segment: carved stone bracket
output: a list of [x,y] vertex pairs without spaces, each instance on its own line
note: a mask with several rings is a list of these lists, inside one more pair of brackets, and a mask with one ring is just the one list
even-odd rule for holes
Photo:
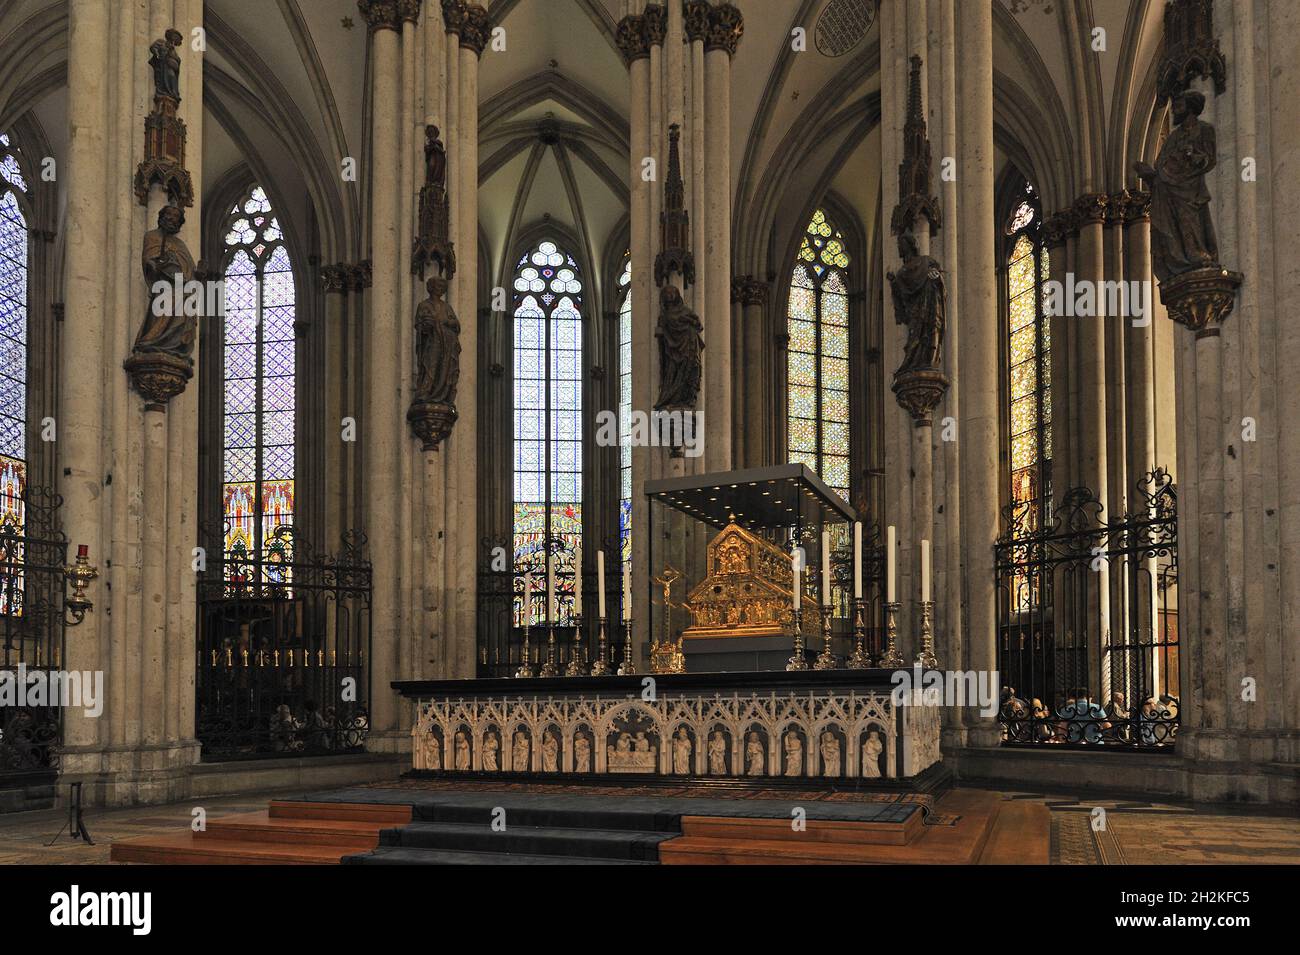
[[136,352],[126,359],[123,366],[131,380],[131,384],[146,402],[146,410],[164,412],[170,399],[182,393],[193,374],[193,361],[161,352]]
[[929,194],[931,154],[920,91],[921,56],[914,55],[910,58],[909,97],[904,132],[903,159],[899,166],[899,202],[891,215],[891,231],[895,236],[914,229],[917,217],[923,214],[928,222],[931,235],[935,235],[941,227],[942,214],[938,198]]
[[145,119],[145,143],[144,158],[137,168],[134,179],[134,191],[140,205],[147,205],[150,189],[156,185],[163,188],[172,204],[187,206],[193,205],[193,188],[191,176],[185,165],[186,125],[176,114],[180,99],[178,87],[179,57],[175,51],[183,42],[182,34],[169,28],[163,37],[152,44],[150,50],[155,79],[155,90],[152,110]]
[[713,7],[709,10],[709,24],[704,43],[704,51],[723,50],[733,57],[743,36],[744,26],[743,17],[739,9],[727,2]]
[[1182,273],[1165,280],[1159,286],[1162,301],[1171,319],[1197,333],[1198,338],[1219,335],[1219,327],[1231,313],[1234,307],[1236,291],[1243,281],[1243,274],[1218,266],[1212,266]]
[[1157,105],[1162,105],[1178,93],[1189,89],[1194,79],[1211,79],[1217,95],[1226,91],[1226,59],[1213,32],[1213,0],[1172,0],[1164,10],[1164,53],[1157,70]]
[[443,402],[432,402],[415,399],[407,411],[407,419],[415,436],[422,441],[422,451],[438,451],[440,443],[446,440],[458,418],[458,413],[454,405]]
[[900,406],[910,414],[917,427],[931,426],[932,422],[932,413],[946,393],[950,385],[950,381],[940,370],[923,368],[910,371],[902,371],[895,374],[892,389]]

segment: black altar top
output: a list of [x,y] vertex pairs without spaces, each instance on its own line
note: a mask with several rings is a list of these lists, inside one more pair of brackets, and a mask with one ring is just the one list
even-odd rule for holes
[[795,463],[740,470],[646,481],[643,492],[649,498],[715,527],[723,528],[734,518],[736,523],[753,528],[779,528],[821,524],[849,523],[855,520],[855,511],[804,464]]

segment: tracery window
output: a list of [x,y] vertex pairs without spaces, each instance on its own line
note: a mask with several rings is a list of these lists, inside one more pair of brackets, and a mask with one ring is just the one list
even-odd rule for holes
[[[19,166],[16,149],[7,134],[0,134],[0,523],[15,539],[24,537],[26,522],[24,498],[27,480],[26,427],[27,404],[28,278],[28,225],[23,210],[28,188]],[[20,615],[22,611],[23,582],[21,571],[7,576],[0,591],[0,614]],[[22,553],[6,553],[5,561],[21,562]]]
[[293,524],[295,505],[295,286],[290,257],[284,243],[284,234],[264,189],[256,185],[228,211],[225,240],[224,292],[226,313],[224,328],[224,395],[223,514],[226,522],[225,549],[241,558],[283,559],[284,540],[275,536],[276,528]]
[[849,346],[847,269],[851,263],[842,234],[819,208],[808,223],[792,274],[788,310],[788,461],[805,464],[845,499],[849,499]]
[[619,537],[621,562],[625,568],[631,565],[631,519],[632,497],[630,422],[632,406],[632,383],[631,360],[632,328],[631,273],[630,255],[625,253],[623,266],[618,283],[621,297],[619,316],[619,389],[618,396],[620,497],[619,502]]
[[1041,216],[1033,187],[1027,184],[1005,227],[1008,318],[1007,322],[1010,489],[1014,526],[1028,532],[1041,526],[1050,493],[1052,447],[1050,341],[1050,326],[1042,289],[1050,274],[1049,254],[1042,241]]
[[[514,284],[514,450],[513,541],[515,574],[534,573],[534,587],[544,593],[547,542],[557,556],[557,590],[567,596],[561,603],[561,620],[567,619],[571,574],[574,550],[580,539],[582,524],[582,283],[576,259],[547,238],[525,253],[517,263]],[[544,619],[544,599],[531,603],[532,622]],[[522,625],[522,610],[516,605],[516,625]]]

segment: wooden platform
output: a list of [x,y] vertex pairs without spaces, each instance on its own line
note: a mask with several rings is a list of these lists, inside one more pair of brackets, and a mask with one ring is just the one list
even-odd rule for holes
[[118,841],[111,846],[110,860],[117,862],[172,864],[338,864],[344,856],[375,849],[382,829],[407,825],[411,820],[411,807],[383,805],[273,801],[265,811],[225,816],[209,820],[205,831],[151,836]]

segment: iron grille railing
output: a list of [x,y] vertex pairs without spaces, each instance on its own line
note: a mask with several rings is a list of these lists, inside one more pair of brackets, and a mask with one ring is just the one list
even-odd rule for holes
[[260,553],[215,551],[221,558],[208,562],[198,582],[198,636],[196,670],[196,731],[205,760],[334,754],[361,751],[369,730],[369,675],[372,568],[365,554],[365,536],[354,531],[344,535],[338,556],[318,554],[292,527],[277,527]]
[[1176,488],[1166,470],[1156,469],[1137,482],[1136,506],[1115,520],[1106,520],[1096,494],[1083,487],[1065,493],[1048,521],[1029,527],[1028,508],[1007,509],[1007,531],[996,543],[996,587],[999,619],[998,658],[1003,691],[1000,712],[1004,744],[1172,750],[1177,733],[1179,700]]
[[[49,488],[28,486],[17,499],[5,500],[5,518],[0,527],[0,665],[10,679],[42,673],[52,677],[63,664],[65,649],[64,595],[68,540],[59,528],[59,509],[63,499]],[[18,705],[17,697],[11,701],[0,699],[0,776],[57,770],[62,732],[61,708],[53,705]]]

